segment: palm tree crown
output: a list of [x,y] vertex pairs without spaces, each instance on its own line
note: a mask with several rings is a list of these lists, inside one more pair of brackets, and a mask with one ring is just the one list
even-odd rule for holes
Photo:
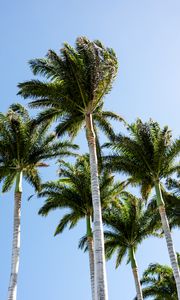
[[117,59],[113,50],[109,48],[105,48],[100,41],[90,42],[86,37],[79,37],[76,41],[76,47],[75,49],[66,43],[60,51],[60,56],[50,49],[46,58],[40,59],[35,59],[30,61],[30,67],[35,75],[39,74],[46,78],[48,82],[44,82],[37,80],[33,80],[18,84],[20,89],[19,94],[26,98],[32,98],[33,100],[30,104],[31,107],[38,107],[47,108],[39,115],[39,120],[54,120],[58,119],[60,121],[56,128],[57,133],[60,135],[67,133],[72,136],[75,136],[84,123],[86,114],[93,114],[94,121],[101,129],[110,134],[114,133],[108,121],[108,118],[123,120],[119,116],[111,112],[102,112],[103,96],[110,91],[112,84],[117,72]]
[[[71,228],[76,225],[79,220],[88,216],[93,220],[93,211],[92,198],[91,187],[90,174],[89,155],[81,155],[76,161],[74,165],[63,161],[59,161],[60,165],[59,172],[60,179],[57,181],[52,182],[52,181],[46,183],[42,185],[42,190],[39,194],[40,197],[45,197],[46,199],[45,203],[41,209],[40,208],[39,214],[45,216],[51,211],[55,209],[66,208],[70,208],[71,212],[67,214],[61,219],[59,224],[56,230],[55,234],[61,233],[68,224],[69,224]],[[123,184],[119,182],[114,183],[114,176],[110,175],[108,171],[102,171],[100,175],[101,204],[103,209],[110,206],[118,201],[118,197],[123,188]]]
[[4,181],[3,188],[3,192],[8,191],[12,186],[18,174],[22,173],[24,178],[37,190],[40,190],[41,180],[37,168],[40,167],[48,167],[44,160],[58,156],[70,154],[70,149],[75,149],[78,147],[68,142],[60,142],[55,141],[55,135],[47,132],[47,127],[45,124],[39,125],[36,124],[36,120],[30,118],[26,109],[19,104],[14,104],[9,108],[7,115],[0,114],[0,181]]
[[132,180],[137,184],[141,184],[142,195],[146,198],[156,182],[161,180],[174,173],[180,169],[179,163],[175,162],[180,152],[180,139],[172,140],[171,131],[165,126],[162,130],[158,123],[151,120],[144,124],[139,118],[136,122],[128,127],[130,136],[118,135],[112,143],[107,145],[116,151],[115,155],[109,157],[113,170],[123,172],[128,175],[132,176]]
[[128,262],[131,262],[131,247],[135,252],[137,247],[143,240],[152,235],[156,235],[155,230],[159,229],[160,225],[153,216],[151,210],[146,209],[144,202],[140,199],[134,196],[128,192],[123,192],[121,195],[121,200],[118,207],[114,206],[110,209],[106,209],[103,215],[103,219],[109,230],[105,232],[105,242],[106,256],[109,260],[113,254],[113,253],[117,251],[116,268],[120,265],[123,258],[127,254],[128,258]]

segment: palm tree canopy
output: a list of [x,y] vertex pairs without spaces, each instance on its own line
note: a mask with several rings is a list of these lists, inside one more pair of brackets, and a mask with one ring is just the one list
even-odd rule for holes
[[70,149],[75,149],[78,147],[68,142],[62,142],[55,140],[55,136],[54,133],[47,133],[47,125],[44,123],[40,125],[36,125],[36,120],[31,118],[25,108],[19,104],[13,104],[5,115],[1,113],[0,116],[0,181],[3,181],[3,192],[8,191],[12,186],[18,173],[23,172],[23,176],[36,190],[40,190],[41,180],[37,168],[49,166],[44,161],[54,157],[71,154]]
[[143,240],[151,235],[156,235],[155,230],[159,229],[160,225],[153,216],[150,210],[146,209],[144,202],[131,194],[127,192],[123,192],[121,196],[121,200],[118,207],[114,206],[114,207],[110,209],[106,209],[103,215],[103,219],[109,230],[105,232],[105,246],[106,256],[109,260],[113,254],[113,253],[117,252],[116,267],[119,266],[123,258],[127,254],[128,256],[128,262],[130,261],[129,252],[128,254],[130,248],[137,249],[137,247]]
[[[144,286],[143,291],[143,295],[144,299],[148,298],[153,297],[154,300],[176,300],[178,299],[177,294],[176,286],[174,278],[172,269],[168,266],[156,263],[154,264],[150,264],[146,270],[144,271],[141,283]],[[178,262],[180,266],[180,256],[178,253]]]
[[46,58],[38,59],[34,59],[29,62],[34,75],[41,75],[46,79],[46,83],[39,80],[33,80],[18,84],[19,90],[18,94],[26,98],[31,98],[30,107],[36,107],[47,108],[39,116],[39,121],[46,120],[53,121],[58,119],[59,123],[55,129],[60,136],[67,132],[70,136],[75,136],[80,128],[83,126],[86,114],[93,114],[94,123],[107,133],[113,135],[113,131],[108,119],[112,119],[123,120],[119,116],[114,113],[107,111],[102,111],[103,103],[103,97],[110,91],[112,84],[117,72],[118,65],[116,56],[114,52],[111,48],[105,48],[99,40],[91,42],[85,37],[77,37],[75,49],[66,43],[60,51],[59,55],[49,49]]
[[166,178],[172,174],[180,170],[180,166],[176,159],[179,155],[180,151],[180,139],[172,140],[171,131],[165,126],[162,130],[158,123],[151,120],[148,122],[143,123],[139,118],[137,121],[128,127],[130,136],[122,135],[118,135],[112,142],[106,145],[115,151],[115,154],[107,157],[108,165],[112,170],[121,172],[126,174],[132,176],[132,182],[135,184],[140,184],[143,197],[146,198],[154,185],[155,182],[159,182],[162,178]]
[[[89,155],[84,155],[79,157],[76,161],[74,165],[60,160],[60,167],[59,171],[60,179],[54,182],[48,182],[42,185],[42,190],[39,194],[40,197],[45,197],[46,199],[45,203],[41,209],[40,208],[39,214],[46,216],[49,212],[55,209],[65,208],[69,208],[70,212],[65,215],[60,221],[55,233],[57,234],[63,231],[65,227],[69,224],[69,229],[76,225],[79,220],[88,216],[93,217],[93,211],[92,200],[91,187],[90,174]],[[101,198],[102,210],[113,202],[117,202],[119,194],[123,187],[123,184],[118,182],[114,184],[114,177],[105,171],[100,174],[100,182]]]

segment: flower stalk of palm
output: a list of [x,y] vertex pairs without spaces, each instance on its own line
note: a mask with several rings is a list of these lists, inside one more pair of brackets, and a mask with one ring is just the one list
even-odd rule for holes
[[58,156],[65,153],[72,148],[77,148],[68,142],[62,143],[53,141],[55,136],[51,134],[47,134],[47,127],[45,124],[37,126],[35,120],[30,118],[25,108],[18,104],[15,104],[11,106],[6,115],[0,113],[0,181],[3,181],[3,192],[10,190],[15,181],[14,206],[14,217],[13,238],[11,272],[8,294],[8,300],[16,300],[17,286],[17,280],[19,265],[20,239],[21,202],[22,194],[22,180],[23,178],[33,186],[36,190],[40,190],[41,182],[40,176],[38,172],[38,167],[45,167],[49,166],[43,161],[46,159]]
[[136,290],[138,300],[142,300],[143,298],[141,286],[138,271],[138,267],[135,255],[138,246],[143,240],[147,238],[151,235],[155,235],[155,230],[159,228],[159,224],[157,223],[150,210],[146,209],[144,204],[142,200],[137,198],[128,192],[121,193],[121,199],[118,207],[116,206],[110,209],[105,210],[103,214],[103,219],[109,230],[105,232],[105,245],[106,255],[107,259],[110,259],[114,252],[117,252],[116,267],[118,267],[126,254],[128,255],[128,264],[130,261],[133,274]]
[[146,198],[153,187],[155,187],[156,195],[157,205],[161,219],[162,226],[165,236],[170,259],[178,291],[178,299],[180,300],[180,274],[171,234],[165,208],[164,200],[163,200],[161,187],[162,179],[167,179],[167,177],[179,171],[180,167],[176,160],[180,152],[180,138],[172,142],[171,133],[167,127],[161,129],[157,122],[151,120],[147,123],[142,123],[141,119],[129,127],[130,137],[119,135],[110,146],[117,150],[116,154],[109,157],[109,164],[112,169],[130,175],[133,183],[141,186],[142,195]]
[[60,135],[67,133],[74,138],[80,129],[85,125],[90,157],[92,195],[94,211],[94,226],[93,230],[95,255],[95,270],[96,296],[97,300],[108,300],[105,265],[104,250],[104,242],[99,189],[97,159],[95,127],[98,126],[108,135],[113,135],[113,131],[108,119],[123,120],[118,116],[111,112],[102,110],[103,106],[103,98],[110,90],[117,71],[117,59],[113,50],[109,48],[105,48],[100,41],[90,41],[85,37],[79,37],[76,41],[75,49],[66,43],[60,51],[60,56],[50,49],[46,58],[30,60],[30,65],[35,75],[38,74],[42,75],[49,81],[45,82],[37,80],[33,80],[19,84],[19,94],[26,98],[32,98],[33,100],[30,104],[31,107],[37,107],[46,108],[39,116],[39,121],[46,120],[52,121],[57,120],[59,121],[55,131]]
[[[43,185],[43,188],[39,195],[41,197],[45,197],[46,199],[45,203],[39,212],[42,215],[47,215],[51,211],[55,209],[67,208],[71,209],[69,213],[63,216],[55,232],[55,235],[61,233],[68,224],[70,229],[74,227],[78,222],[80,220],[85,218],[86,222],[86,238],[89,255],[90,272],[91,282],[92,299],[95,300],[94,279],[94,247],[92,231],[93,211],[91,187],[89,157],[87,154],[79,157],[73,165],[63,161],[60,161],[60,172],[59,170],[60,180],[53,182],[49,182]],[[112,203],[117,201],[117,197],[124,186],[120,183],[114,183],[114,177],[104,170],[103,172],[100,172],[100,180],[101,204],[103,209]]]

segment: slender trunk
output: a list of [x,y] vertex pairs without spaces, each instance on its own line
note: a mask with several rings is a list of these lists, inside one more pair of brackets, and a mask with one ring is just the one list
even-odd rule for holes
[[164,203],[161,191],[159,182],[158,181],[155,185],[157,200],[157,204],[158,206],[161,219],[162,225],[163,230],[165,235],[166,241],[167,246],[171,263],[176,284],[178,297],[178,300],[180,300],[180,273],[177,258],[176,252],[175,252],[172,238],[168,220],[167,217]]
[[91,226],[91,221],[90,216],[86,216],[87,228],[87,239],[88,247],[89,257],[90,273],[91,286],[92,300],[95,300],[95,290],[94,283],[95,285],[94,278],[94,251],[93,238]]
[[129,250],[129,252],[131,263],[132,270],[134,278],[136,290],[137,296],[137,300],[143,300],[143,298],[141,286],[139,277],[137,264],[136,261],[133,247],[132,246]]
[[95,300],[108,300],[107,286],[106,271],[105,261],[104,248],[104,236],[103,231],[102,218],[100,198],[100,194],[98,174],[98,168],[97,159],[96,146],[95,135],[92,122],[92,115],[87,113],[86,118],[86,131],[90,157],[91,181],[92,198],[93,206],[93,212],[94,216],[93,220],[94,228],[93,226],[94,245],[94,249],[95,271]]
[[17,280],[19,267],[19,263],[20,243],[20,226],[21,206],[22,185],[22,172],[20,172],[17,176],[16,181],[16,185],[14,197],[14,217],[13,238],[12,251],[11,270],[10,281],[8,291],[8,300],[16,300],[17,290]]

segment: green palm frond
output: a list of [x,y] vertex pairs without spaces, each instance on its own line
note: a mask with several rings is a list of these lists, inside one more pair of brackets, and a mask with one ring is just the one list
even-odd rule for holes
[[85,234],[79,241],[78,248],[82,250],[84,250],[84,252],[87,252],[88,250],[87,240],[87,236]]
[[[42,185],[42,189],[40,193],[39,192],[39,197],[43,197],[46,199],[44,204],[38,213],[46,217],[52,210],[66,208],[71,209],[70,218],[73,214],[74,221],[69,220],[69,215],[63,219],[62,224],[60,220],[60,223],[58,233],[62,232],[69,223],[71,229],[79,220],[89,216],[93,219],[93,210],[91,188],[91,181],[90,168],[89,155],[85,154],[77,157],[75,162],[76,163],[72,164],[63,160],[59,160],[59,175],[60,179],[57,181],[48,182]],[[101,202],[103,209],[110,207],[113,203],[117,201],[119,193],[121,193],[123,187],[119,182],[117,183],[114,182],[114,176],[112,176],[107,172],[101,169],[100,177]]]
[[73,212],[70,213],[67,214],[66,213],[60,221],[55,231],[54,235],[60,234],[68,225],[69,223],[69,229],[71,229],[76,225],[80,218],[78,215]]
[[5,176],[4,183],[3,181],[2,191],[3,193],[7,192],[11,189],[13,184],[14,184],[16,177],[16,172],[12,170],[11,171],[11,172]]

